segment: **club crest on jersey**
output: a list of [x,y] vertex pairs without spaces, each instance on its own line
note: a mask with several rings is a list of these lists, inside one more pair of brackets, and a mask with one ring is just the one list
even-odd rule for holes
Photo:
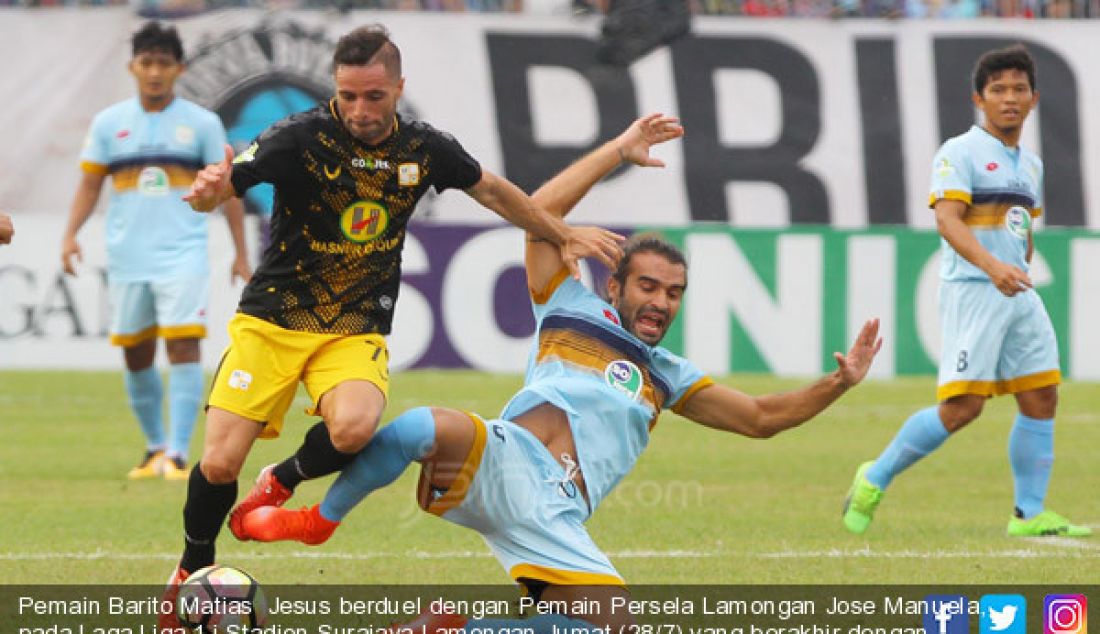
[[375,201],[358,201],[348,206],[342,213],[340,221],[341,228],[345,236],[350,240],[357,243],[364,243],[374,240],[384,233],[388,225],[389,216],[386,208],[381,204]]
[[1007,212],[1005,218],[1005,225],[1008,230],[1017,237],[1021,239],[1027,239],[1031,226],[1031,217],[1028,210],[1020,206],[1013,206]]
[[142,169],[138,177],[138,189],[142,194],[149,195],[164,195],[168,193],[169,189],[169,181],[168,176],[164,169],[156,166],[149,166]]
[[632,362],[620,359],[613,361],[606,366],[604,373],[605,381],[612,387],[626,394],[634,400],[638,399],[643,382],[642,374],[638,367]]
[[398,180],[399,186],[415,186],[419,184],[420,178],[419,164],[415,163],[401,163],[398,167]]
[[185,145],[189,145],[195,141],[195,130],[188,126],[180,125],[175,128],[175,137],[178,142]]

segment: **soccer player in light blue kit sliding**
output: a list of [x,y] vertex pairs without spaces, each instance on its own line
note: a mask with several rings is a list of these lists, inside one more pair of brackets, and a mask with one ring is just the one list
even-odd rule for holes
[[984,114],[983,124],[945,142],[934,158],[930,204],[934,208],[942,243],[940,306],[943,340],[937,392],[938,404],[911,415],[877,460],[860,465],[845,503],[843,523],[853,533],[861,534],[867,529],[884,492],[895,476],[940,446],[948,437],[978,417],[988,397],[1014,393],[1019,410],[1010,433],[1008,451],[1015,484],[1015,508],[1006,530],[1012,536],[1091,535],[1090,528],[1075,525],[1043,506],[1053,461],[1053,427],[1060,376],[1057,343],[1052,324],[1027,272],[1033,252],[1032,222],[1042,211],[1043,162],[1018,144],[1025,119],[1038,100],[1034,62],[1023,46],[989,51],[978,60],[974,73],[974,103]]
[[[405,412],[382,430],[341,475],[318,507],[296,511],[269,506],[257,508],[244,517],[244,531],[257,540],[297,539],[312,544],[324,542],[351,508],[370,492],[393,481],[412,460],[423,462],[419,499],[422,509],[479,532],[511,577],[527,588],[530,596],[567,601],[584,598],[606,602],[627,594],[621,576],[589,535],[583,523],[631,469],[646,446],[661,411],[668,408],[702,425],[755,438],[767,438],[810,419],[863,379],[880,345],[877,319],[866,323],[848,355],[835,353],[838,369],[811,385],[788,393],[753,397],[714,382],[691,363],[658,345],[678,312],[687,283],[687,262],[676,247],[657,237],[642,235],[627,241],[619,267],[608,282],[608,302],[569,276],[555,246],[529,237],[526,246],[527,279],[538,327],[523,387],[505,407],[500,419],[487,421],[462,411],[423,407]],[[550,212],[565,216],[595,183],[626,160],[639,166],[662,166],[648,154],[651,145],[681,136],[682,129],[674,118],[651,115],[634,122],[624,133],[592,152],[541,187],[532,198]],[[517,624],[545,631],[558,627],[620,626],[627,617],[604,608],[600,614],[545,615]],[[437,632],[441,626],[502,631],[518,623],[427,613],[422,631]]]
[[[174,82],[184,70],[182,44],[176,30],[150,21],[133,36],[129,70],[136,80],[138,96],[108,107],[95,117],[81,155],[82,180],[75,196],[62,246],[63,269],[75,276],[74,260],[83,257],[76,235],[94,209],[107,175],[114,185],[107,213],[108,284],[111,303],[111,343],[123,347],[126,368],[125,381],[131,407],[146,438],[146,451],[139,464],[128,472],[129,479],[160,477],[177,481],[188,478],[187,453],[203,392],[199,340],[204,337],[209,284],[206,215],[196,213],[182,199],[199,169],[222,158],[227,135],[217,115],[173,94]],[[243,234],[243,207],[238,199],[226,202],[225,211],[236,252],[231,274],[247,281],[251,275]],[[167,440],[162,426],[163,387],[154,360],[158,337],[164,338],[170,364],[168,389],[169,429]]]

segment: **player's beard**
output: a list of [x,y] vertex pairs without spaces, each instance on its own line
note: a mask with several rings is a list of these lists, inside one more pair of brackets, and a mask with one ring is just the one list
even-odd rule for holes
[[[668,312],[659,309],[633,305],[626,301],[624,293],[620,291],[616,305],[623,328],[648,345],[654,346],[660,343],[666,333],[671,321],[671,316]],[[661,323],[658,327],[658,331],[654,336],[639,334],[637,327],[638,318],[648,313],[654,313],[660,315],[662,319]]]

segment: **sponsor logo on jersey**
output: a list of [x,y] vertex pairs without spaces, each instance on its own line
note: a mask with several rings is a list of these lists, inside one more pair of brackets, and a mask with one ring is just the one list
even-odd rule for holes
[[386,207],[375,201],[359,201],[348,206],[342,213],[340,222],[343,233],[350,240],[357,243],[363,243],[372,241],[384,233],[388,225],[389,216]]
[[605,381],[612,387],[626,394],[632,399],[637,400],[643,384],[642,373],[634,363],[621,359],[613,361],[606,366],[604,373]]
[[351,166],[359,169],[378,170],[387,170],[391,167],[388,161],[380,159],[356,157],[351,160]]
[[327,179],[331,181],[336,180],[340,175],[342,171],[342,166],[338,165],[336,167],[334,170],[330,170],[329,166],[324,164],[323,169],[324,173]]
[[1021,239],[1027,239],[1031,228],[1031,217],[1028,210],[1020,206],[1013,206],[1006,212],[1005,221],[1006,228],[1013,234]]
[[146,195],[166,195],[169,191],[169,183],[168,176],[164,169],[156,166],[149,166],[142,169],[138,178],[138,191]]

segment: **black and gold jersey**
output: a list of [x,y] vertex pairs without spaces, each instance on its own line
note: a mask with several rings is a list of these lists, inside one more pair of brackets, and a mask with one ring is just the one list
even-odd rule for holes
[[418,201],[430,185],[440,192],[448,188],[468,189],[481,180],[481,167],[453,137],[425,123],[398,116],[395,130],[388,139],[373,148],[357,140],[342,126],[333,101],[276,123],[234,160],[232,183],[238,196],[260,181],[273,184],[275,191],[270,245],[242,297],[238,310],[289,329],[332,334],[389,333],[400,282],[401,253],[409,220]]

